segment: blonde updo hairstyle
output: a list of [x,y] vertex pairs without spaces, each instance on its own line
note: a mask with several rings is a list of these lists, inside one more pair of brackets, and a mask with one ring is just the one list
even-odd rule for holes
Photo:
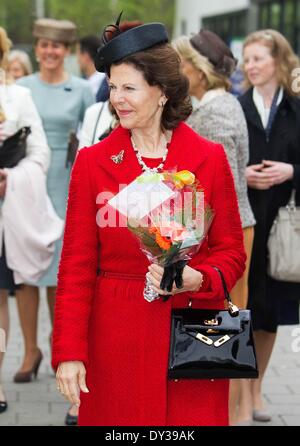
[[[294,79],[293,72],[296,69],[300,67],[299,59],[293,50],[290,44],[284,36],[276,30],[270,29],[265,29],[254,32],[247,36],[243,45],[243,52],[247,46],[256,43],[266,46],[270,51],[271,55],[275,61],[277,68],[277,79],[280,86],[282,86],[287,93],[292,96],[299,96],[299,93],[294,91],[292,87]],[[246,76],[244,85],[246,89],[250,88],[251,84]]]
[[180,57],[186,60],[192,64],[196,69],[203,72],[205,76],[207,84],[207,90],[211,90],[219,88],[225,88],[226,91],[229,91],[231,87],[231,83],[228,76],[222,74],[216,71],[212,63],[208,59],[207,57],[201,54],[191,45],[190,40],[187,36],[183,36],[174,40],[172,44],[175,49],[178,53]]

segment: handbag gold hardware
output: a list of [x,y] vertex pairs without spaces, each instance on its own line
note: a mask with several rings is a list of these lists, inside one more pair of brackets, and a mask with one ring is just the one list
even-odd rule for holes
[[215,326],[219,325],[219,324],[218,320],[214,319],[210,319],[212,320],[205,320],[204,323],[206,325]]
[[218,340],[214,342],[214,346],[217,347],[219,347],[231,339],[232,338],[228,335],[226,335],[224,336]]
[[207,337],[201,334],[202,333],[197,333],[196,338],[201,341],[208,345],[212,345],[213,343],[213,341]]
[[231,315],[232,316],[238,316],[239,314],[239,308],[231,302],[228,302],[228,308],[229,312]]

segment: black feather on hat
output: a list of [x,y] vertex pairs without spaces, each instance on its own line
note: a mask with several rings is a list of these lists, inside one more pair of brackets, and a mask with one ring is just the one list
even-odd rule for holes
[[117,19],[116,24],[108,25],[104,30],[102,37],[103,46],[98,48],[95,60],[95,66],[98,72],[103,72],[114,63],[119,61],[128,56],[137,52],[145,50],[159,44],[168,42],[168,35],[165,26],[161,23],[151,23],[138,26],[135,27],[122,32],[120,25],[121,13]]

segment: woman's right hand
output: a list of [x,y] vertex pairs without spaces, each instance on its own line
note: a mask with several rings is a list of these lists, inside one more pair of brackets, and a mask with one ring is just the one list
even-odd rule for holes
[[80,405],[80,390],[85,393],[90,393],[86,385],[86,370],[83,362],[79,361],[67,361],[59,364],[56,375],[57,387],[60,392],[69,400],[71,404],[76,405],[78,408]]
[[264,164],[257,164],[255,165],[251,165],[247,167],[245,173],[248,187],[255,189],[264,190],[270,189],[274,184],[273,179],[273,175],[267,172],[266,170],[262,171],[263,167],[264,169]]

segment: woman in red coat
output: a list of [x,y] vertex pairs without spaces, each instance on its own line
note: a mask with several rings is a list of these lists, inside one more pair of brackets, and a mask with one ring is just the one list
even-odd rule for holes
[[[224,308],[224,299],[220,277],[213,266],[217,266],[223,273],[230,290],[244,271],[245,263],[242,230],[231,172],[222,146],[203,139],[182,122],[191,112],[187,80],[180,72],[180,62],[175,52],[167,43],[167,32],[162,24],[146,24],[116,36],[98,50],[96,64],[97,70],[106,70],[110,86],[110,101],[120,122],[119,126],[102,142],[79,152],[72,172],[63,249],[59,272],[53,339],[53,365],[57,370],[58,389],[73,403],[79,406],[79,425],[228,425],[228,380],[186,380],[172,381],[167,379],[171,310],[175,307],[185,307],[192,297],[194,308]],[[105,226],[103,208],[105,201],[101,192],[119,193],[119,186],[129,184],[144,171],[155,168],[162,169],[190,170],[196,175],[205,191],[205,199],[215,211],[215,217],[208,236],[200,251],[183,270],[183,289],[172,289],[173,296],[165,302],[161,299],[149,303],[142,297],[146,273],[155,287],[159,287],[163,269],[149,263],[132,234],[117,221]]]

